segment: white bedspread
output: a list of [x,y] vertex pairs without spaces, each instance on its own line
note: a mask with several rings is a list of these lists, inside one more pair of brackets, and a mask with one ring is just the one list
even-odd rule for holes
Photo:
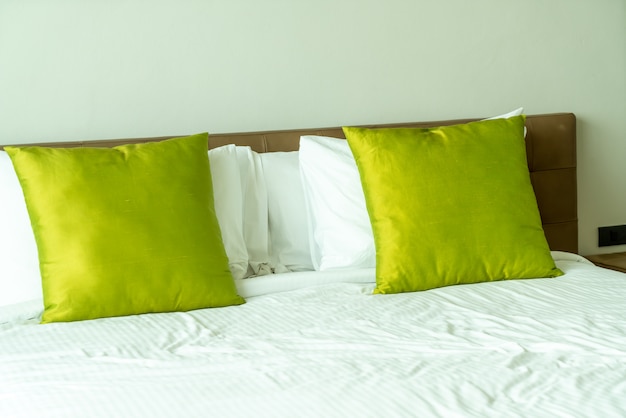
[[559,254],[557,264],[567,275],[554,279],[521,280],[458,286],[400,295],[371,295],[371,276],[351,277],[351,283],[341,282],[341,275],[321,280],[326,284],[270,294],[267,289],[243,288],[243,293],[263,295],[249,297],[246,305],[184,313],[156,314],[43,325],[38,325],[38,303],[26,304],[0,312],[0,417],[283,417],[509,416],[552,417],[556,416],[605,417],[626,415],[626,275],[594,267],[571,255]]

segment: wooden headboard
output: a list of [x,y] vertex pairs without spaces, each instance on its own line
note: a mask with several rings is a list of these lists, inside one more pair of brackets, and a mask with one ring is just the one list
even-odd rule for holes
[[[526,137],[528,164],[546,236],[551,249],[578,253],[577,193],[576,166],[576,121],[573,113],[556,113],[554,114],[528,115],[526,121],[527,133]],[[246,145],[259,152],[294,151],[298,149],[300,135],[320,135],[344,138],[341,127],[328,128],[306,129],[224,134],[210,134],[208,147],[213,148],[227,144]],[[139,138],[39,144],[54,147],[88,146],[93,147],[109,147],[129,143],[136,143],[156,141],[173,137]],[[371,128],[398,126],[431,127],[469,122],[477,119],[405,123],[389,125],[366,125]]]

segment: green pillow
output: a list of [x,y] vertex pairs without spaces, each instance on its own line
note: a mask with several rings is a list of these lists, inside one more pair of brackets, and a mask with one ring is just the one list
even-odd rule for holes
[[374,293],[393,293],[423,290],[455,284],[524,278],[555,277],[563,274],[554,264],[544,233],[527,165],[523,132],[525,117],[490,120],[437,128],[402,128],[370,129],[345,127],[344,131],[358,166],[373,230],[376,250],[377,285]]
[[78,320],[155,312],[181,311],[245,303],[237,293],[230,271],[214,209],[211,175],[207,151],[207,133],[157,142],[108,148],[78,148],[4,147],[12,160],[23,190],[38,248],[45,309],[41,323]]

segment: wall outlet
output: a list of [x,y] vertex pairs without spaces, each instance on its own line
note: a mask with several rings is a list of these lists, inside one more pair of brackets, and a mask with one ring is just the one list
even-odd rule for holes
[[598,227],[598,246],[610,246],[615,245],[626,244],[626,225],[620,225],[616,226]]

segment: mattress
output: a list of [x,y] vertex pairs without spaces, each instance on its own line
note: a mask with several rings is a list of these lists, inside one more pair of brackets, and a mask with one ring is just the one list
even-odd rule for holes
[[42,302],[36,300],[0,311],[0,417],[207,417],[267,416],[271,417],[516,416],[623,416],[626,412],[626,319],[623,307],[626,300],[626,274],[599,268],[570,253],[552,253],[565,275],[554,279],[515,280],[446,287],[422,292],[388,295],[372,295],[374,274],[371,269],[320,274],[307,272],[248,279],[237,286],[248,302],[244,305],[179,313],[150,314],[67,323],[37,324]]

